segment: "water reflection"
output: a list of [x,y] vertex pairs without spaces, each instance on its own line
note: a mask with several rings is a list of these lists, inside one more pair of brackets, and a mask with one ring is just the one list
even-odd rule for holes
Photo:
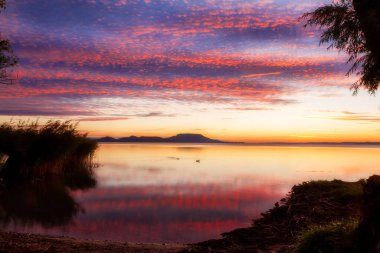
[[[91,180],[87,181],[86,170],[75,169],[74,172],[82,171],[84,175],[72,173],[63,177],[63,183],[52,180],[43,181],[52,184],[45,187],[52,193],[43,192],[44,186],[29,193],[27,188],[32,186],[26,184],[24,189],[8,188],[8,194],[2,194],[0,198],[20,199],[25,209],[14,210],[6,206],[9,218],[2,219],[12,223],[5,229],[16,231],[69,236],[88,239],[105,240],[116,240],[134,242],[195,242],[219,237],[221,233],[240,227],[249,226],[253,218],[259,217],[260,213],[272,207],[275,202],[284,197],[294,184],[314,179],[339,179],[354,181],[378,173],[380,161],[380,148],[350,147],[260,147],[239,145],[131,144],[101,144],[95,159],[101,166],[95,169],[97,181],[97,187],[84,192],[76,189],[81,189],[92,186]],[[64,205],[56,202],[66,202],[67,207],[60,207],[63,211],[61,224],[68,224],[63,228],[50,226],[55,224],[48,220],[44,223],[33,217],[34,226],[16,226],[14,216],[22,217],[26,209],[34,210],[34,206],[27,202],[32,200],[35,206],[44,205],[45,210],[51,209],[43,216],[61,212],[50,206]],[[37,204],[39,200],[47,199],[51,201]],[[2,200],[0,205],[4,206],[6,201]],[[168,159],[173,156],[180,159]],[[195,163],[198,158],[201,162]],[[90,173],[90,179],[94,176]],[[71,199],[65,199],[68,195]]]
[[176,148],[178,149],[176,150],[182,151],[195,152],[199,152],[203,150],[203,148],[201,147],[195,147],[197,146],[193,147],[185,146],[181,146]]
[[195,183],[172,185],[128,186],[100,187],[91,191],[84,195],[78,196],[83,204],[87,211],[87,215],[80,215],[75,227],[70,228],[70,234],[81,237],[85,235],[94,239],[103,239],[138,242],[194,242],[217,237],[224,231],[228,231],[241,226],[250,226],[252,217],[257,217],[263,210],[272,206],[274,201],[282,197],[276,185],[268,185],[264,187],[254,186],[242,188],[229,185],[207,184],[199,184]]
[[45,160],[28,167],[23,160],[16,157],[10,157],[1,169],[0,176],[1,180],[0,201],[0,222],[3,227],[12,226],[30,227],[38,225],[47,228],[66,225],[71,223],[76,215],[85,211],[73,196],[72,191],[80,189],[83,190],[95,187],[96,181],[92,170],[94,166],[90,160],[86,159],[73,158],[66,161],[64,165],[59,165],[52,161]]

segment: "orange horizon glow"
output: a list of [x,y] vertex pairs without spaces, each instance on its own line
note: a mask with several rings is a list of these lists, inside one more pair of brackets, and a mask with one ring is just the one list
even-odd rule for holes
[[272,134],[274,133],[258,133],[254,135],[250,133],[244,133],[240,132],[237,134],[221,134],[204,131],[181,131],[148,133],[144,132],[120,132],[94,131],[82,130],[82,132],[88,133],[90,137],[96,138],[107,137],[119,138],[133,136],[142,137],[140,136],[149,137],[161,137],[165,138],[177,135],[178,134],[201,134],[209,138],[229,142],[241,142],[249,144],[262,143],[303,143],[315,143],[324,142],[329,143],[352,142],[380,142],[380,136],[375,137],[370,133],[366,135],[358,135],[356,136],[351,133],[343,134],[338,134],[341,136],[333,136],[326,134],[315,135],[315,133],[296,134],[288,136],[280,133]]

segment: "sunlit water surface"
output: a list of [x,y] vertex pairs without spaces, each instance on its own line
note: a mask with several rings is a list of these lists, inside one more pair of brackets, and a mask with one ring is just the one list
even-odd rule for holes
[[274,203],[286,195],[293,185],[304,181],[322,179],[342,179],[348,181],[354,181],[380,172],[380,147],[311,147],[228,145],[158,144],[101,144],[95,159],[101,166],[95,169],[98,184],[96,188],[83,192],[78,191],[73,194],[76,200],[83,208],[84,212],[80,214],[68,226],[48,229],[37,225],[30,227],[21,227],[14,224],[5,229],[24,232],[71,236],[89,239],[120,240],[134,242],[194,242],[219,237],[221,233],[240,227],[249,226],[253,218],[259,217],[260,213],[272,207]]

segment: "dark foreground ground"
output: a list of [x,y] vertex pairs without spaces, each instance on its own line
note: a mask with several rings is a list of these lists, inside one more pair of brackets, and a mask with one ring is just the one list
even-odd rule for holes
[[366,181],[352,182],[335,181],[316,181],[304,183],[293,187],[291,191],[286,197],[275,204],[273,208],[262,214],[261,218],[254,220],[252,226],[247,228],[242,228],[223,234],[221,239],[207,241],[190,245],[166,244],[137,244],[103,241],[89,241],[63,237],[55,237],[23,234],[0,232],[0,252],[137,252],[205,252],[209,253],[240,252],[280,252],[284,253],[343,252],[351,252],[353,239],[360,218],[363,202],[363,186]]
[[113,252],[117,253],[121,252],[142,253],[158,253],[169,252],[167,253],[177,252],[183,250],[187,247],[186,245],[172,244],[142,244],[128,243],[104,241],[94,241],[82,240],[66,237],[57,237],[26,234],[11,233],[5,232],[0,232],[0,252]]

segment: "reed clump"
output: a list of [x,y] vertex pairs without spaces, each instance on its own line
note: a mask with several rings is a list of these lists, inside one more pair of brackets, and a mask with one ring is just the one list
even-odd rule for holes
[[88,175],[94,166],[93,159],[94,153],[97,147],[97,142],[88,138],[86,134],[80,133],[77,129],[77,124],[67,121],[50,121],[41,126],[37,122],[29,123],[25,122],[11,123],[3,123],[0,127],[0,152],[9,156],[5,164],[1,167],[0,177],[9,182],[14,181],[20,181],[45,178],[56,176],[60,178],[66,178],[68,184],[82,175]]

